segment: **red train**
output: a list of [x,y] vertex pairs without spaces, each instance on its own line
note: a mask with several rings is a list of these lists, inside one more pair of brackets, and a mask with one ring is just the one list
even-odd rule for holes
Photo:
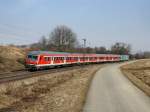
[[33,51],[29,53],[28,54],[26,58],[26,68],[30,70],[33,69],[49,68],[49,67],[62,65],[73,64],[89,63],[104,62],[114,62],[121,61],[121,55],[105,54],[87,54],[73,53],[57,52],[40,51]]

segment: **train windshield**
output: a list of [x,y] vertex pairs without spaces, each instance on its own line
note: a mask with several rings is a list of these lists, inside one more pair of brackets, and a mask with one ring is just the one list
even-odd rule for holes
[[28,59],[35,61],[37,60],[38,56],[30,55],[28,55]]

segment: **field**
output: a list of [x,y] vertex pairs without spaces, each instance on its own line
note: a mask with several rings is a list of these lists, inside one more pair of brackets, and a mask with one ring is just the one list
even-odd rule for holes
[[134,62],[134,63],[122,66],[121,68],[123,72],[134,84],[142,90],[148,95],[150,96],[150,59],[144,59],[146,60],[141,60]]
[[54,73],[37,77],[21,80],[0,85],[0,112],[12,111],[19,112],[78,112],[82,111],[82,109],[85,99],[88,88],[92,78],[96,71],[104,65],[89,65],[85,67],[80,67],[80,69],[76,69],[72,70],[64,71],[60,73]]

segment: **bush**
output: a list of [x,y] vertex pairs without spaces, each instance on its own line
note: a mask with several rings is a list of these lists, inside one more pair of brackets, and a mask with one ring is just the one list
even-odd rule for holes
[[0,63],[4,62],[3,61],[3,57],[0,56]]
[[19,62],[21,64],[25,65],[25,59],[21,58],[20,58],[16,61]]

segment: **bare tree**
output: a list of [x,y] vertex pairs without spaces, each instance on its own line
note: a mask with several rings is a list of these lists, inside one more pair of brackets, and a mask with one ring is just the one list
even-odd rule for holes
[[90,47],[86,47],[86,53],[94,53],[94,49]]
[[144,58],[150,58],[150,52],[149,51],[146,51],[142,54],[144,54]]
[[117,42],[117,43],[114,44],[111,48],[111,52],[114,54],[130,54],[131,48],[131,46],[129,44]]
[[135,54],[132,56],[136,59],[144,59],[144,55],[143,52],[139,52]]
[[44,36],[42,36],[40,40],[36,43],[31,44],[30,47],[31,49],[42,50],[48,50],[47,45],[47,38]]
[[95,47],[95,53],[100,54],[106,54],[107,53],[107,49],[103,46],[99,47]]
[[40,46],[41,50],[47,50],[47,38],[44,36],[42,36],[38,43],[39,43],[39,48]]
[[134,53],[134,58],[139,59],[141,59],[150,58],[150,52],[148,51],[144,51],[146,52],[139,52],[135,54]]
[[62,25],[63,26],[58,26],[51,32],[49,40],[49,44],[54,45],[57,49],[57,51],[69,51],[73,49],[76,45],[77,43],[77,39],[76,35],[71,29],[66,26]]

